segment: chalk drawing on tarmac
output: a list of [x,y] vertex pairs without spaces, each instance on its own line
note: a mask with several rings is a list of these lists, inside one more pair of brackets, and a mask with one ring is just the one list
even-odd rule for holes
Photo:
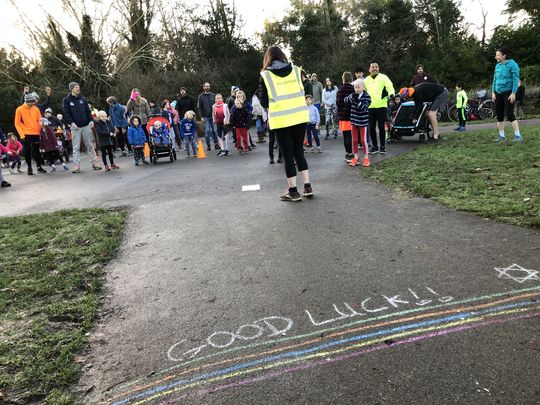
[[293,320],[284,317],[276,316],[270,316],[255,321],[251,323],[240,326],[236,332],[220,331],[214,332],[206,339],[206,343],[175,356],[175,354],[187,340],[183,339],[170,347],[167,353],[168,359],[172,361],[179,361],[193,358],[206,348],[214,348],[223,349],[228,347],[239,341],[248,341],[257,339],[263,336],[269,338],[280,335],[284,335],[293,327]]
[[[345,302],[343,304],[344,310],[340,309],[337,304],[332,304],[333,309],[340,316],[322,320],[316,320],[310,311],[305,310],[309,320],[316,327],[328,324],[357,316],[364,316],[394,309],[409,305],[423,306],[431,303],[435,300],[444,303],[451,301],[454,297],[450,296],[443,296],[431,288],[424,287],[430,294],[430,299],[424,298],[423,300],[418,293],[409,288],[407,295],[403,294],[388,296],[383,294],[377,297],[367,297],[359,304],[359,308],[355,309],[349,304]],[[409,298],[409,294],[414,299]]]
[[503,268],[495,267],[495,270],[499,273],[498,277],[504,279],[510,279],[519,283],[523,283],[526,281],[536,280],[540,280],[539,273],[539,271],[525,268],[515,263],[510,266]]
[[[239,342],[255,340],[261,338],[270,338],[281,335],[286,335],[292,328],[294,323],[292,319],[279,316],[269,316],[241,326],[235,332],[225,331],[217,331],[208,336],[203,344],[185,351],[186,338],[177,342],[168,349],[167,356],[169,360],[177,362],[194,358],[205,350],[214,349],[225,349]],[[452,300],[453,296],[443,296],[431,288],[425,286],[425,291],[430,294],[421,298],[417,292],[409,288],[407,294],[389,295],[382,295],[374,297],[368,297],[362,300],[357,309],[350,304],[344,301],[341,306],[332,303],[332,309],[339,316],[317,321],[309,310],[304,311],[312,325],[316,327],[351,318],[371,315],[394,310],[404,306],[423,306],[435,302],[445,303]]]

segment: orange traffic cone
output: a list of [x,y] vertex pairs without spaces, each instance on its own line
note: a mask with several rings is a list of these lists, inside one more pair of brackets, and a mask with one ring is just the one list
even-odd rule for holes
[[201,140],[198,141],[197,149],[198,147],[197,154],[197,159],[202,159],[207,158],[207,156],[206,154]]
[[144,154],[145,158],[149,158],[150,156],[150,149],[148,143],[145,143],[144,146]]

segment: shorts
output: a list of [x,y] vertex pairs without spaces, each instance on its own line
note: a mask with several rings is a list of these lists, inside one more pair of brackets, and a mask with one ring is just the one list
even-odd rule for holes
[[352,130],[351,123],[350,121],[339,121],[339,128],[342,132],[345,131],[350,131]]
[[432,103],[430,107],[430,111],[438,111],[442,109],[445,105],[449,97],[449,91],[445,88],[442,93],[437,96]]

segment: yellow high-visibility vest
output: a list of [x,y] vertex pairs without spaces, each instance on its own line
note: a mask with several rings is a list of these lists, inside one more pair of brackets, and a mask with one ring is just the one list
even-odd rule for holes
[[269,128],[272,130],[309,122],[309,111],[305,101],[304,89],[301,79],[301,69],[295,65],[291,65],[292,69],[291,73],[285,77],[281,77],[267,70],[260,73],[265,83],[268,93],[269,101],[268,116]]

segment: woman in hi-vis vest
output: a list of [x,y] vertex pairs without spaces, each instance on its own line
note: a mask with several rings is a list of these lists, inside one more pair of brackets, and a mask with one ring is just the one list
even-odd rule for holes
[[283,155],[289,190],[280,197],[282,201],[302,201],[302,196],[298,191],[296,181],[296,171],[295,162],[304,184],[303,196],[309,198],[313,197],[313,191],[310,184],[308,168],[303,149],[303,142],[309,115],[308,108],[305,101],[305,96],[301,76],[301,68],[289,63],[283,51],[278,46],[270,46],[264,56],[261,74],[261,93],[260,102],[262,106],[268,110],[268,119],[269,129],[274,132]]

